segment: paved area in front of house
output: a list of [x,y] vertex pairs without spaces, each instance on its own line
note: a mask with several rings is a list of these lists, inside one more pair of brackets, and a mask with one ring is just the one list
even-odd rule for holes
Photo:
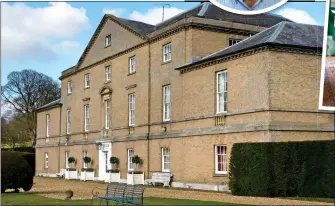
[[[201,191],[178,189],[168,188],[159,188],[147,187],[144,193],[144,197],[159,197],[166,198],[187,199],[191,199],[205,201],[211,201],[233,203],[245,204],[262,205],[332,205],[332,203],[316,202],[308,201],[292,200],[277,198],[250,197],[240,196],[234,196],[230,194],[226,193],[219,192]],[[65,195],[64,192],[67,190],[72,190],[74,193],[73,199],[91,199],[91,192],[94,186],[105,190],[106,184],[101,182],[85,181],[87,182],[76,180],[67,180],[59,178],[35,177],[34,180],[34,185],[30,192],[36,194],[48,197],[64,199]]]

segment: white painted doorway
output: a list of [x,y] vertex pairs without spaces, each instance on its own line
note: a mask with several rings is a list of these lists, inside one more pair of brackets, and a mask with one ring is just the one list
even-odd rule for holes
[[98,179],[101,180],[105,180],[106,174],[106,170],[111,169],[110,158],[112,155],[112,143],[108,142],[102,142],[100,147],[99,150],[99,174]]

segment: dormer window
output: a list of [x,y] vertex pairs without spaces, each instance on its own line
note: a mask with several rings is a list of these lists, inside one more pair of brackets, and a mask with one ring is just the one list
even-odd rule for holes
[[105,38],[105,47],[107,47],[111,45],[111,35],[107,35]]
[[229,41],[229,46],[233,46],[233,45],[238,43],[242,41],[241,39],[234,39],[230,38]]

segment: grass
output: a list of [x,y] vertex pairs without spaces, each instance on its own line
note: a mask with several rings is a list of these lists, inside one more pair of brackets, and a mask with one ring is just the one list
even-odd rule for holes
[[[34,194],[28,193],[3,193],[1,196],[1,205],[90,205],[92,200],[63,200],[45,197]],[[144,200],[144,205],[236,205],[238,204],[218,202],[202,201],[195,200],[177,199],[164,198],[150,197],[146,197]],[[99,205],[101,201],[95,200],[93,205]],[[115,205],[114,201],[111,205]]]
[[333,198],[325,198],[309,197],[286,197],[283,199],[290,199],[294,200],[309,201],[320,202],[331,203],[335,203],[335,199]]

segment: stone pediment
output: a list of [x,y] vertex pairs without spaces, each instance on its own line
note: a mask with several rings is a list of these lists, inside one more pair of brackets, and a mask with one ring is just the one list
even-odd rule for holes
[[103,96],[104,95],[113,93],[112,92],[112,88],[108,86],[104,86],[99,90],[99,94]]

